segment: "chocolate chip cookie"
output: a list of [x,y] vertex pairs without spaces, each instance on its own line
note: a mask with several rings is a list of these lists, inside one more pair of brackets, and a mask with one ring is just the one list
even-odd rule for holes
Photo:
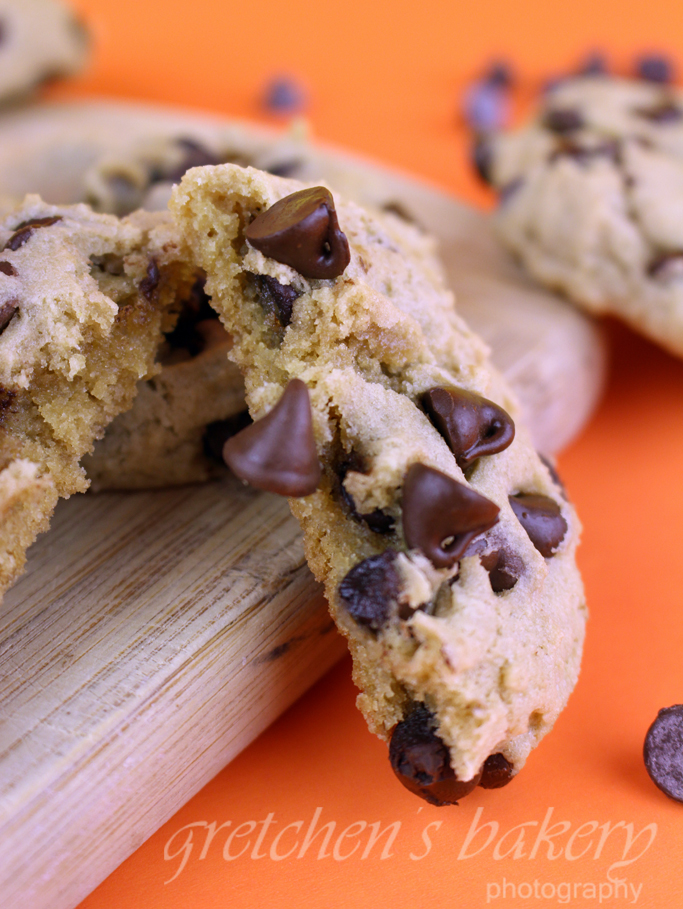
[[563,81],[545,97],[541,108],[528,126],[490,141],[488,175],[501,194],[497,218],[498,234],[534,277],[551,288],[561,290],[577,303],[594,313],[612,312],[672,352],[683,356],[683,93],[667,85],[602,76],[585,76]]
[[86,205],[54,206],[43,203],[38,196],[28,196],[22,206],[0,222],[0,512],[0,595],[23,568],[26,548],[47,525],[57,498],[86,489],[88,482],[79,461],[116,415],[131,405],[137,382],[152,370],[163,329],[171,330],[177,301],[187,296],[196,276],[180,255],[176,234],[168,216],[142,213],[122,221],[112,216],[94,214]]
[[352,650],[359,705],[373,731],[390,743],[390,763],[403,784],[435,804],[454,803],[477,784],[494,788],[509,782],[562,710],[578,676],[585,621],[584,597],[574,555],[580,529],[575,512],[517,420],[517,404],[489,363],[486,349],[456,314],[429,237],[400,218],[373,216],[320,186],[312,187],[230,164],[191,170],[176,189],[170,207],[194,261],[207,274],[206,291],[234,341],[231,356],[245,375],[247,403],[255,422],[227,441],[222,452],[234,472],[254,485],[286,496],[303,529],[308,563],[325,586],[331,612]]
[[87,32],[82,23],[61,0],[0,0],[0,103],[16,99],[47,81],[76,73],[83,67],[87,54],[89,41]]

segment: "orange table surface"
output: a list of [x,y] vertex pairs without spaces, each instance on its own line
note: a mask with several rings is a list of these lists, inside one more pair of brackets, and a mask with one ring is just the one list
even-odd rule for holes
[[[435,809],[409,795],[392,777],[384,744],[369,734],[355,706],[348,661],[343,661],[138,850],[81,904],[81,909],[223,909],[227,907],[426,907],[639,905],[659,908],[682,905],[683,806],[668,799],[651,784],[642,762],[642,737],[660,707],[683,701],[683,596],[680,577],[683,543],[683,364],[614,324],[607,325],[614,360],[607,396],[591,424],[558,463],[585,527],[580,556],[591,614],[581,680],[564,714],[516,780],[504,791],[477,791],[455,808]],[[488,205],[491,197],[472,179],[466,160],[466,133],[456,113],[465,82],[495,53],[507,56],[517,65],[522,97],[530,96],[546,75],[570,69],[590,48],[604,49],[623,72],[638,51],[683,45],[681,3],[489,1],[313,4],[299,0],[237,4],[208,0],[152,2],[144,0],[78,0],[74,5],[95,30],[94,59],[85,76],[50,91],[53,97],[105,96],[167,103],[271,122],[259,109],[259,92],[274,73],[292,73],[309,87],[308,117],[314,137],[361,152],[431,180],[466,199]],[[305,851],[302,844],[311,824],[330,825]],[[372,831],[385,831],[373,846]]]

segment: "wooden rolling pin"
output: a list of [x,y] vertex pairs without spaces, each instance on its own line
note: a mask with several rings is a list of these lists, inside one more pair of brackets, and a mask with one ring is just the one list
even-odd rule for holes
[[[329,619],[321,592],[305,565],[299,531],[283,499],[248,489],[230,477],[217,483],[158,492],[114,493],[76,497],[59,505],[51,529],[30,551],[28,569],[0,606],[0,904],[35,909],[71,909],[329,668],[345,650]],[[553,296],[530,286],[494,242],[487,218],[427,186],[340,154],[306,149],[311,173],[377,204],[400,203],[440,239],[443,256],[463,314],[490,343],[495,360],[516,389],[540,449],[557,452],[584,423],[598,398],[604,370],[604,351],[594,325]],[[59,161],[74,143],[73,131],[80,123],[82,160],[138,123],[171,135],[225,136],[226,124],[201,118],[102,103],[38,109],[5,118],[0,156],[0,192],[11,196],[38,189],[51,201],[74,201],[79,183]],[[260,148],[274,140],[262,131],[230,126]]]

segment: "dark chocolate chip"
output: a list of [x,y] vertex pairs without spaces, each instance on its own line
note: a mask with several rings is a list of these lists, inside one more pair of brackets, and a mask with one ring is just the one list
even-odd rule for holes
[[420,704],[394,728],[390,742],[389,757],[392,768],[401,783],[410,791],[436,806],[453,805],[472,791],[479,784],[480,774],[468,781],[459,781],[451,767],[448,749],[434,729],[435,723],[433,715],[424,704]]
[[330,279],[340,276],[351,261],[347,238],[339,227],[333,197],[325,187],[313,187],[292,194],[280,200],[253,220],[245,230],[245,235],[250,244],[266,256],[291,267],[307,278]]
[[638,77],[647,81],[663,84],[670,83],[673,79],[673,65],[671,60],[666,56],[659,54],[648,54],[642,56],[636,60],[635,70]]
[[406,474],[403,489],[403,530],[408,547],[421,550],[437,568],[451,567],[461,558],[470,542],[477,536],[492,527],[498,520],[499,508],[492,502],[468,487],[436,469],[417,463],[411,465]]
[[152,173],[151,178],[151,184],[161,180],[173,182],[179,182],[187,170],[196,167],[221,164],[219,157],[194,140],[183,137],[175,140],[177,146],[181,148],[184,154],[179,164],[167,173],[163,174]]
[[8,276],[16,276],[17,273],[15,269],[12,264],[6,261],[0,261],[0,272]]
[[308,388],[304,382],[298,379],[291,379],[279,401],[268,414],[227,441],[223,450],[223,459],[236,475],[256,488],[291,497],[300,497],[312,494],[317,488],[321,478],[321,472],[313,429],[312,413]]
[[307,92],[302,83],[290,77],[284,76],[275,77],[267,86],[263,98],[263,103],[266,110],[279,114],[293,114],[301,111],[306,107],[307,99]]
[[479,786],[486,789],[497,789],[506,786],[513,778],[513,765],[499,752],[488,757],[484,763],[482,770],[482,775],[479,782]]
[[160,272],[156,260],[152,257],[149,261],[145,278],[141,282],[139,286],[140,291],[146,299],[151,300],[157,290],[160,280]]
[[49,226],[61,220],[61,216],[54,216],[26,221],[19,224],[5,245],[4,249],[16,250],[25,244],[30,238],[35,230],[40,228]]
[[608,141],[591,146],[584,146],[567,139],[561,139],[557,147],[550,153],[549,162],[553,163],[562,158],[568,157],[576,161],[580,164],[585,165],[598,158],[605,157],[617,164],[620,163],[621,150],[618,141]]
[[581,129],[585,124],[584,119],[579,110],[572,108],[552,108],[545,113],[542,122],[544,127],[552,131],[563,135]]
[[11,413],[13,409],[12,406],[16,398],[16,392],[13,390],[9,390],[0,385],[0,425],[2,425],[8,412]]
[[409,224],[417,224],[417,221],[414,215],[399,201],[394,200],[384,203],[382,206],[382,211],[392,214]]
[[665,100],[660,103],[648,108],[638,108],[633,111],[636,115],[649,121],[658,124],[678,123],[683,117],[683,111],[676,103],[671,100]]
[[481,563],[489,574],[492,590],[497,593],[513,588],[521,575],[524,566],[520,558],[505,549],[498,549],[481,556]]
[[486,69],[483,76],[484,81],[502,88],[511,88],[514,82],[514,76],[511,64],[505,60],[494,60]]
[[683,801],[683,705],[679,704],[661,710],[647,732],[644,745],[644,760],[647,771],[654,783],[668,796],[678,801]]
[[522,187],[525,181],[523,177],[520,176],[511,180],[499,188],[499,203],[502,205],[506,204]]
[[6,329],[19,307],[18,301],[14,300],[10,300],[0,305],[0,335]]
[[258,288],[260,301],[267,310],[273,311],[283,327],[287,327],[291,322],[294,303],[300,294],[293,286],[281,284],[276,278],[265,275],[254,275]]
[[210,304],[208,295],[204,292],[205,279],[201,278],[196,281],[191,290],[189,297],[183,301],[179,317],[173,330],[165,335],[166,340],[173,350],[183,349],[188,351],[193,358],[207,348],[207,339],[204,332],[198,330],[198,325],[210,321],[218,322],[218,315]]
[[567,500],[566,488],[564,483],[559,475],[555,466],[550,459],[539,452],[539,458],[546,467],[552,479],[561,491],[565,499]]
[[353,517],[365,523],[373,532],[383,535],[393,532],[395,524],[394,518],[386,512],[378,508],[368,513],[362,513],[358,512],[352,496],[344,486],[344,479],[349,471],[364,473],[366,469],[363,460],[357,453],[352,451],[346,459],[339,465],[337,472],[339,479],[341,496]]
[[493,185],[492,174],[492,170],[493,158],[490,139],[486,136],[479,136],[475,137],[472,147],[471,157],[476,172],[482,181],[488,185]]
[[514,438],[515,430],[514,423],[506,411],[490,400],[463,389],[449,389],[435,386],[422,396],[422,403],[432,422],[452,450],[459,465],[463,471],[479,457],[500,452],[509,446]]
[[215,421],[206,426],[203,436],[203,449],[206,456],[223,464],[223,448],[228,440],[239,433],[253,422],[247,410],[225,420]]
[[267,166],[263,168],[266,172],[276,176],[287,177],[294,177],[302,166],[303,162],[299,159],[288,159]]
[[559,506],[554,500],[547,496],[538,494],[518,494],[509,497],[511,507],[536,549],[546,558],[553,556],[565,536],[568,528]]
[[647,273],[649,277],[660,279],[665,279],[683,276],[683,251],[668,251],[657,256],[647,265]]
[[397,554],[394,550],[389,549],[378,555],[369,557],[350,570],[339,585],[338,591],[344,606],[355,621],[376,631],[380,629],[390,616],[392,605],[396,603],[400,588],[400,580],[394,564]]
[[585,58],[577,70],[577,75],[584,76],[590,76],[603,75],[608,72],[608,67],[606,55],[599,51],[593,51]]

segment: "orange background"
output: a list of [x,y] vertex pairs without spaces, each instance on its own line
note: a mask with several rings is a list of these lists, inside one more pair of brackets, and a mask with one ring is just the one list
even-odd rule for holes
[[[683,538],[683,365],[620,327],[608,325],[614,362],[606,399],[588,429],[560,458],[560,470],[586,527],[580,557],[591,613],[582,677],[565,713],[516,781],[502,792],[477,790],[457,808],[437,810],[413,798],[393,780],[383,744],[368,734],[356,707],[345,660],[203,790],[81,904],[81,909],[215,909],[227,907],[331,907],[484,906],[497,885],[538,882],[538,898],[490,898],[490,906],[599,905],[584,885],[605,883],[608,867],[622,856],[624,827],[610,835],[600,856],[595,855],[597,834],[573,840],[578,859],[548,857],[545,845],[532,860],[527,854],[549,808],[554,808],[552,822],[567,821],[571,828],[554,842],[566,848],[570,835],[589,822],[659,826],[653,845],[639,860],[613,873],[641,890],[636,905],[660,908],[682,905],[683,806],[667,799],[649,782],[641,758],[643,735],[660,707],[683,701],[683,594],[679,576]],[[470,175],[466,162],[466,133],[456,114],[463,86],[494,53],[508,56],[519,70],[522,104],[545,76],[571,68],[590,48],[606,49],[616,67],[626,71],[634,54],[652,48],[671,50],[683,42],[680,2],[658,3],[529,0],[481,2],[306,3],[301,0],[263,0],[252,5],[210,0],[147,2],[142,0],[80,0],[74,4],[95,30],[95,60],[85,77],[51,91],[57,97],[107,96],[163,102],[262,120],[258,99],[267,78],[289,71],[307,84],[312,99],[307,113],[315,137],[368,154],[433,181],[464,198],[486,205],[491,199]],[[170,884],[181,860],[164,861],[164,846],[179,828],[196,822],[245,823],[274,815],[264,848],[285,825],[303,820],[305,830],[319,805],[322,823],[336,822],[335,836],[355,822],[401,823],[390,857],[381,858],[381,845],[362,860],[368,830],[340,842],[342,853],[362,844],[348,859],[317,858],[318,845],[302,859],[250,859],[251,848],[232,862],[223,860],[224,829],[200,859],[205,833],[198,834],[185,868]],[[500,824],[496,840],[472,858],[457,858],[479,807],[482,821]],[[495,859],[493,846],[512,826],[526,823],[526,857]],[[572,884],[571,901],[542,896],[561,883]],[[431,822],[429,855],[414,861],[425,850],[422,833]],[[514,832],[498,847],[503,853],[514,844]],[[233,839],[235,854],[248,840]],[[482,832],[470,851],[486,842]],[[282,836],[283,852],[294,843]],[[605,905],[625,905],[623,896]]]

